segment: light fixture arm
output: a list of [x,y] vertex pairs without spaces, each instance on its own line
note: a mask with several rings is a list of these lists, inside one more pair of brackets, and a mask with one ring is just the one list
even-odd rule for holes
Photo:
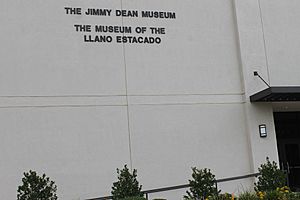
[[254,71],[254,76],[258,76],[269,88],[271,87],[259,74],[257,71]]

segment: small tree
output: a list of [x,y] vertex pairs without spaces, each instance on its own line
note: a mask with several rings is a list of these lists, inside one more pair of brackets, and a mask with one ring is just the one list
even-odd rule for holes
[[286,176],[283,171],[280,170],[277,165],[273,160],[272,164],[267,156],[266,161],[268,161],[264,164],[262,164],[258,170],[260,174],[258,177],[258,181],[255,184],[255,191],[270,191],[275,190],[284,186],[285,186],[286,182]]
[[36,175],[38,174],[34,171],[30,171],[26,173],[25,171],[24,176],[22,179],[22,185],[18,187],[17,194],[17,200],[57,200],[58,198],[56,194],[57,188],[57,187],[54,182],[49,180],[51,179],[44,174],[42,176]]
[[120,170],[121,169],[117,169],[118,177],[118,181],[113,183],[112,191],[111,193],[113,197],[114,200],[116,200],[123,199],[127,197],[142,197],[143,195],[141,191],[142,187],[137,180],[137,171],[138,170],[134,169],[132,174],[130,173],[128,168],[127,167],[125,164],[124,169]]
[[217,195],[219,192],[216,187],[215,183],[216,183],[215,175],[212,174],[210,169],[205,168],[200,170],[199,170],[195,167],[191,169],[193,170],[192,176],[193,180],[189,180],[190,190],[191,191],[187,191],[187,195],[184,196],[184,199],[206,199],[208,196]]

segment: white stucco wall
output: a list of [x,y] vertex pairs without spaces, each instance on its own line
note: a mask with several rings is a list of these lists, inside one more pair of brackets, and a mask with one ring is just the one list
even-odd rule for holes
[[[278,157],[276,141],[276,137],[274,125],[272,104],[266,103],[250,103],[250,99],[249,97],[255,93],[267,88],[264,82],[254,75],[254,71],[256,71],[269,83],[269,69],[267,53],[265,42],[264,28],[262,22],[262,18],[261,1],[247,1],[235,0],[234,3],[237,22],[237,28],[240,51],[240,55],[243,81],[245,89],[245,101],[244,106],[246,117],[246,124],[248,137],[252,159],[252,167],[253,171],[257,171],[257,169],[266,159],[268,157],[273,160],[278,161]],[[268,137],[263,139],[259,136],[258,128],[260,124],[266,124],[268,132]]]
[[296,0],[289,0],[285,2],[277,0],[274,1],[262,0],[261,4],[263,25],[264,27],[265,40],[269,67],[270,81],[271,85],[278,86],[299,86],[300,82],[299,75],[300,71],[299,67],[300,57],[299,49],[300,43],[299,37],[300,31],[299,25],[300,21],[299,19],[300,15],[298,11],[300,7],[300,2]]
[[[4,27],[0,33],[0,163],[0,199],[15,199],[17,187],[21,182],[22,173],[30,169],[45,173],[57,182],[59,199],[74,200],[110,195],[112,183],[116,178],[116,169],[126,164],[138,169],[138,177],[144,189],[149,189],[187,183],[193,166],[211,168],[219,179],[252,173],[267,157],[278,160],[271,104],[250,104],[248,97],[266,86],[252,74],[257,69],[273,85],[292,85],[300,83],[297,74],[297,26],[298,20],[296,10],[298,2],[292,1],[214,0],[165,0],[140,0],[124,1],[120,0],[98,1],[93,0],[79,1],[16,1],[2,0],[0,4],[0,24]],[[103,43],[83,43],[83,34],[75,31],[74,24],[92,24],[157,27],[164,27],[167,34],[161,35],[162,43],[158,45]],[[76,15],[65,15],[65,6],[88,8],[101,8],[172,11],[176,13],[176,20],[159,19],[108,17]],[[237,193],[250,187],[253,180],[249,179],[244,181],[221,184],[223,191]],[[186,191],[180,190],[151,196],[161,196],[180,200]],[[259,138],[258,124],[267,124],[269,136],[265,139]],[[287,71],[282,71],[282,63],[287,63]],[[279,75],[291,78],[283,80]],[[287,50],[282,53],[282,44]]]
[[0,170],[1,172],[1,199],[16,199],[16,187],[21,184],[22,173],[31,169],[36,170],[40,173],[45,173],[54,180],[58,186],[59,199],[75,199],[94,196],[99,196],[101,192],[100,188],[106,191],[110,188],[107,183],[111,183],[114,179],[115,169],[125,163],[129,163],[128,140],[126,114],[126,109],[123,107],[92,107],[59,107],[51,108],[47,107],[33,108],[13,108],[1,109],[0,115],[1,123],[1,164]]

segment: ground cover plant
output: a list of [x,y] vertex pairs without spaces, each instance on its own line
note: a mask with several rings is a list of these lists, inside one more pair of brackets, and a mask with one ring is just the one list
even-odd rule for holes
[[238,199],[241,200],[259,200],[259,198],[257,194],[253,192],[249,191],[246,191],[244,192],[240,194],[239,193]]
[[123,199],[121,200],[146,200],[146,198],[142,197],[127,197]]

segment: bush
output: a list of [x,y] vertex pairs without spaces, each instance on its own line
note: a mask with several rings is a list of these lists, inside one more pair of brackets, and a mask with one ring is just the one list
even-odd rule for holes
[[118,177],[118,181],[113,183],[112,191],[111,193],[113,197],[114,200],[118,200],[123,199],[128,197],[132,197],[136,198],[138,197],[142,197],[143,195],[141,191],[142,187],[141,184],[139,187],[139,183],[136,178],[137,178],[137,171],[138,170],[134,169],[132,174],[130,173],[128,168],[127,167],[125,164],[124,169],[121,170],[117,169]]
[[17,192],[17,200],[57,200],[58,198],[56,194],[57,188],[57,187],[54,182],[49,180],[51,179],[44,174],[42,176],[36,175],[38,174],[34,171],[30,170],[28,173],[24,172],[24,178],[22,178],[23,185],[19,186]]
[[260,175],[258,176],[258,180],[256,184],[255,182],[255,191],[272,191],[282,187],[285,186],[286,182],[286,177],[283,171],[282,171],[278,168],[276,163],[273,160],[272,164],[269,160],[269,158],[267,158],[267,163],[261,165],[259,169],[258,168]]
[[189,180],[190,190],[191,191],[187,191],[187,195],[184,196],[184,199],[199,199],[206,198],[209,196],[217,195],[219,192],[216,187],[215,185],[216,179],[215,180],[215,175],[212,174],[210,169],[205,168],[205,169],[198,170],[195,166],[192,170],[193,171],[192,176],[193,180]]

